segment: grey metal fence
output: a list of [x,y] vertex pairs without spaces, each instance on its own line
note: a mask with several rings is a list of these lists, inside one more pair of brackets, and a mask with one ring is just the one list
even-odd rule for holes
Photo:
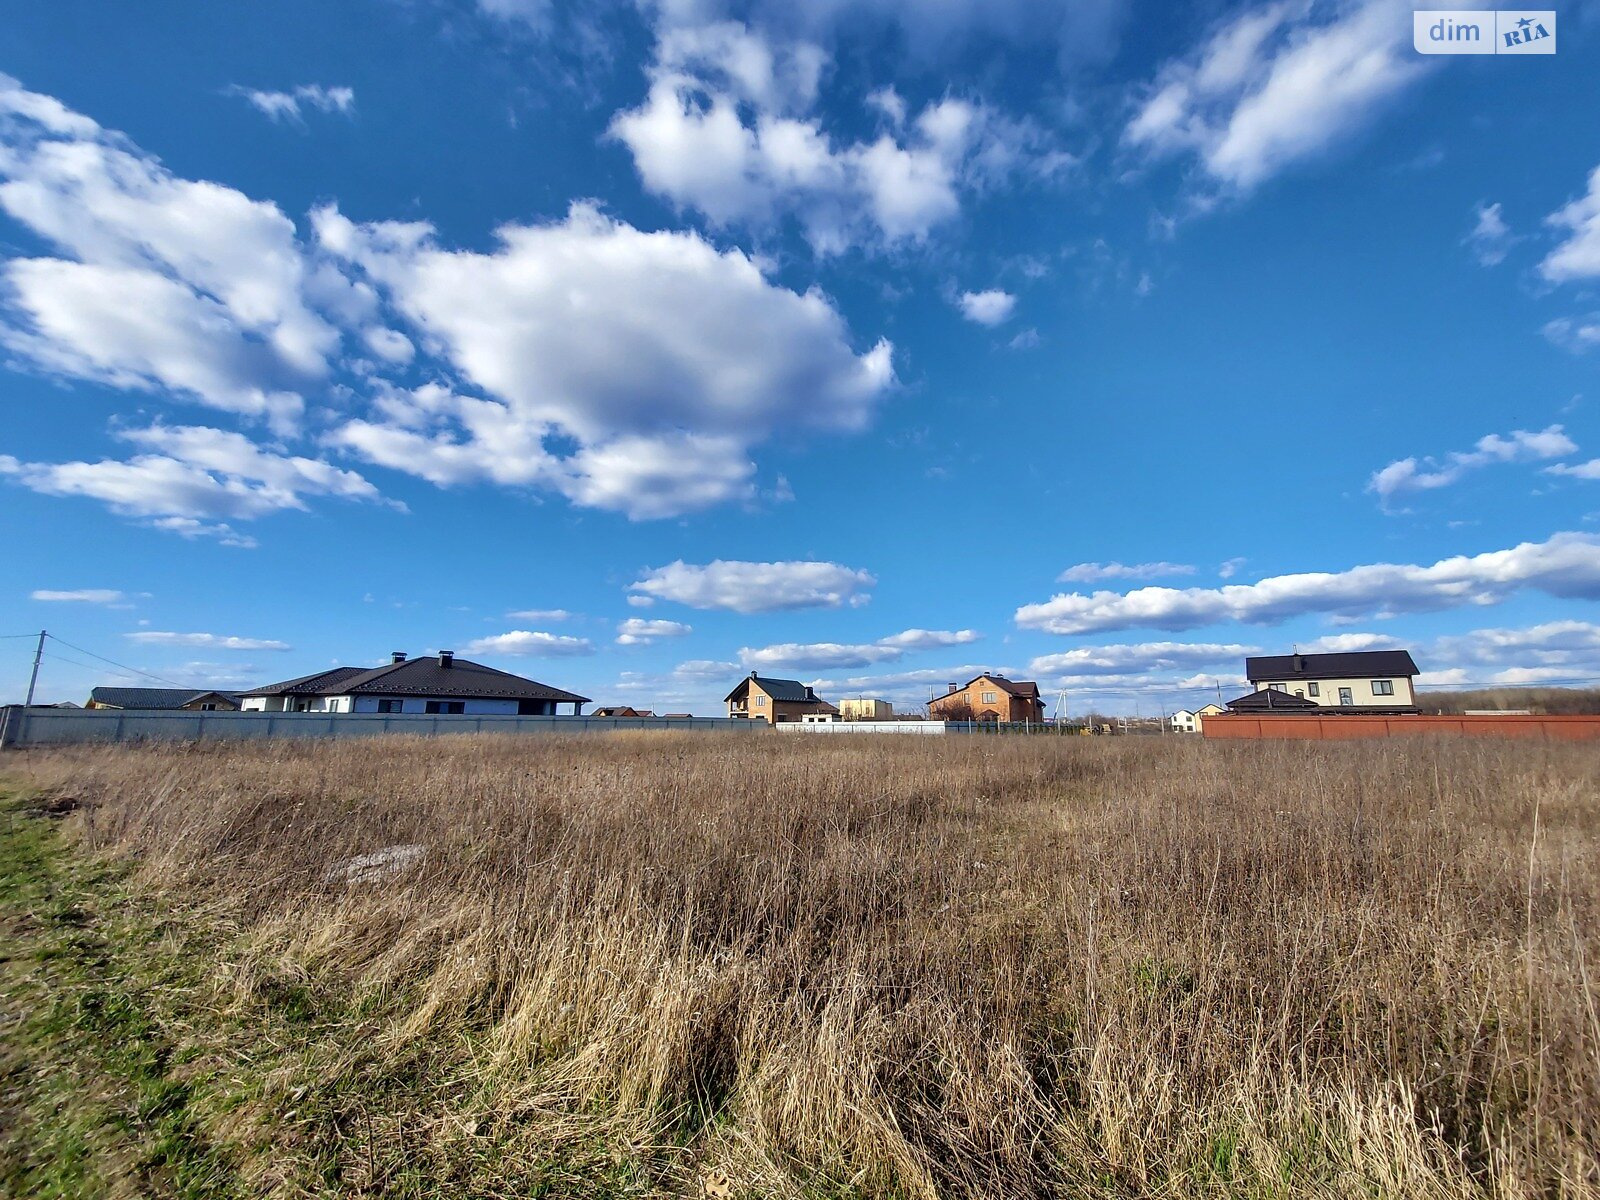
[[718,718],[601,718],[577,716],[447,715],[356,713],[321,713],[74,709],[11,705],[0,709],[0,748],[20,748],[87,743],[114,743],[153,740],[209,741],[284,738],[349,738],[391,734],[434,735],[476,733],[537,734],[634,729],[750,732],[771,728],[764,722]]

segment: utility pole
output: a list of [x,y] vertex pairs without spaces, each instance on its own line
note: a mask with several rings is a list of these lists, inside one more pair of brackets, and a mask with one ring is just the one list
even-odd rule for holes
[[33,702],[37,680],[41,663],[44,643],[47,635],[47,631],[41,630],[38,636],[37,646],[24,706],[31,706]]

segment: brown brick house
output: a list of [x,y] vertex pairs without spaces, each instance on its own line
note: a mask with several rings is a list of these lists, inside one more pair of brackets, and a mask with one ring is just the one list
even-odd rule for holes
[[928,705],[930,717],[937,720],[965,720],[1042,723],[1044,717],[1044,705],[1036,683],[1031,681],[1013,681],[1002,675],[986,672],[961,686],[951,683],[946,694],[932,698]]
[[806,716],[836,714],[838,710],[828,702],[816,696],[812,688],[797,681],[760,676],[753,672],[733,689],[725,699],[729,718],[765,720],[772,724],[802,721]]

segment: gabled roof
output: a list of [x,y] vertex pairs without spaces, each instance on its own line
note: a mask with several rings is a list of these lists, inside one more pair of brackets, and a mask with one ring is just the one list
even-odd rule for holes
[[752,683],[757,685],[775,701],[798,703],[825,703],[809,688],[796,680],[765,677],[752,673],[740,682],[725,698],[725,702],[734,698],[741,689]]
[[454,658],[450,666],[443,666],[437,657],[423,657],[373,668],[341,668],[244,693],[249,696],[290,694],[301,695],[366,695],[428,697],[469,697],[493,699],[536,699],[563,702],[587,703],[589,698],[460,658]]
[[1312,700],[1273,689],[1264,689],[1250,693],[1227,702],[1226,707],[1231,712],[1283,711],[1287,712],[1330,711]]
[[90,702],[109,707],[125,709],[180,709],[201,697],[215,695],[237,704],[239,697],[237,693],[216,691],[207,689],[184,689],[129,687],[96,687],[91,690]]
[[357,676],[368,673],[369,668],[349,666],[342,666],[277,683],[256,688],[242,694],[251,697],[282,695],[325,695],[340,684]]
[[1376,678],[1418,675],[1418,669],[1409,652],[1404,650],[1375,651],[1247,657],[1245,661],[1246,677],[1250,682],[1348,678]]

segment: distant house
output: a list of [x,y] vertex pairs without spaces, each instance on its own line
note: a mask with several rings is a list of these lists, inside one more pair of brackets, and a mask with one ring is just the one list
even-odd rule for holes
[[821,715],[837,715],[839,710],[816,695],[812,688],[797,681],[760,676],[753,672],[724,697],[729,718],[764,720],[772,724],[794,722]]
[[1387,714],[1416,713],[1414,679],[1419,671],[1409,652],[1402,650],[1375,651],[1248,657],[1245,662],[1247,679],[1257,691],[1270,690],[1311,701],[1315,706]]
[[1036,683],[1031,681],[1013,681],[1002,675],[987,672],[961,685],[950,683],[946,694],[929,700],[929,717],[936,720],[970,720],[994,722],[1044,722],[1044,705]]
[[839,719],[846,721],[886,721],[895,719],[892,704],[887,700],[868,698],[842,699],[839,705]]
[[130,687],[94,687],[84,707],[88,709],[224,711],[237,711],[241,706],[239,695],[231,692],[189,689]]
[[1170,726],[1175,732],[1186,733],[1196,733],[1201,732],[1204,717],[1226,712],[1222,706],[1212,702],[1193,710],[1181,709],[1170,717]]
[[403,652],[394,652],[389,664],[375,668],[341,667],[243,692],[241,707],[246,711],[516,715],[557,715],[559,705],[570,704],[575,716],[590,699],[539,682],[456,657],[451,651],[442,651],[436,656],[409,659]]
[[652,710],[638,710],[628,706],[600,706],[593,710],[591,716],[599,718],[651,718],[655,716]]

